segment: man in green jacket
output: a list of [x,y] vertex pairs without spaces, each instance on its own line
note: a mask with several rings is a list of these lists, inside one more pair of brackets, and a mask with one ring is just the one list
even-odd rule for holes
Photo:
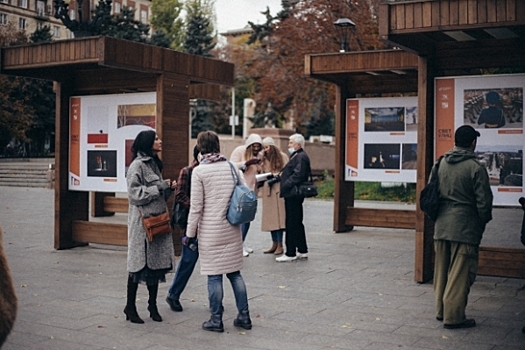
[[477,272],[479,247],[486,224],[492,219],[492,205],[493,197],[490,186],[487,170],[476,158],[474,151],[480,133],[470,126],[464,124],[455,131],[455,147],[446,153],[439,167],[438,173],[439,183],[439,211],[435,226],[434,241],[435,257],[434,286],[436,301],[436,319],[442,321],[447,329],[468,328],[476,326],[475,319],[466,319],[465,312],[470,288],[475,280]]

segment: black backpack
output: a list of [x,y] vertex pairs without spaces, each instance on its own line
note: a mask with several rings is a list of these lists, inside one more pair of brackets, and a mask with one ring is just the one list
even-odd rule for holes
[[432,170],[431,180],[424,188],[421,192],[420,197],[420,207],[427,217],[434,221],[436,221],[439,209],[439,181],[438,174],[439,166],[443,156],[441,156],[436,163]]

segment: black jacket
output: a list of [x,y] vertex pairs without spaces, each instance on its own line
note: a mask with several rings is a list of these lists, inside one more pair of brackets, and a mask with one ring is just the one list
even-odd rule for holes
[[283,169],[281,175],[281,190],[280,197],[286,198],[290,197],[290,193],[293,187],[308,180],[308,178],[311,172],[310,163],[309,157],[304,150],[301,148],[292,154],[289,161]]

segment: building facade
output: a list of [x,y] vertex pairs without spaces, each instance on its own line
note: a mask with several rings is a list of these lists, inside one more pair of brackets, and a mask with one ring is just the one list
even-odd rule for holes
[[[62,24],[62,22],[54,17],[55,8],[53,0],[0,0],[0,25],[6,25],[12,23],[20,30],[24,30],[29,35],[38,29],[46,25],[50,27],[53,40],[59,40],[73,38],[73,34]],[[135,19],[147,24],[151,15],[151,0],[113,0],[112,5],[112,14],[119,13],[124,6],[127,6],[135,9]],[[77,1],[71,0],[69,3],[69,15],[71,19],[77,19]],[[89,0],[90,4],[90,9],[94,10],[99,0]]]

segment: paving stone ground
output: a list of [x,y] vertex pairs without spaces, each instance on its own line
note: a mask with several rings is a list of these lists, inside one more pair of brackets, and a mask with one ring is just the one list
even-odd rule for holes
[[[445,330],[440,322],[435,320],[432,283],[420,284],[414,282],[414,231],[359,227],[352,232],[337,234],[332,233],[333,202],[309,199],[305,203],[305,219],[310,259],[291,263],[275,263],[274,255],[262,254],[270,245],[270,233],[260,232],[260,213],[252,225],[246,242],[256,250],[246,259],[242,273],[247,285],[253,329],[248,331],[236,329],[232,324],[236,311],[231,287],[225,282],[225,332],[220,334],[203,331],[200,324],[209,318],[207,297],[206,278],[200,275],[198,266],[182,296],[183,313],[173,313],[164,300],[169,283],[162,284],[159,293],[159,310],[164,319],[162,323],[153,322],[147,315],[147,288],[139,286],[138,311],[145,321],[142,325],[127,323],[123,311],[126,295],[126,248],[98,245],[59,251],[53,249],[54,219],[54,191],[46,189],[0,187],[0,224],[4,230],[4,244],[15,281],[19,302],[19,309],[15,327],[2,349],[9,350],[36,349],[202,349],[206,350],[259,349],[319,350],[323,349],[386,350],[458,349],[463,350],[525,350],[525,335],[520,332],[525,323],[525,280],[479,276],[471,291],[467,313],[479,323],[476,328],[460,330]],[[483,244],[520,247],[519,236],[522,214],[521,209],[495,209],[495,220],[490,224]],[[358,205],[377,207],[402,205],[367,202]],[[125,222],[125,215],[110,219]]]

